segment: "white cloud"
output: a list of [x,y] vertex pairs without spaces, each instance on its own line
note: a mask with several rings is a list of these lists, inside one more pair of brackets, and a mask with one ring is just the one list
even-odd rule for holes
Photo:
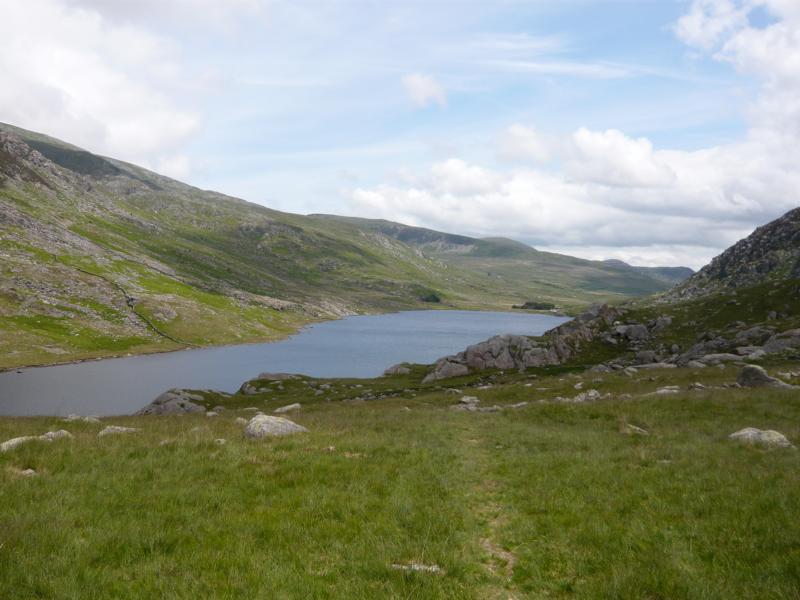
[[199,116],[181,107],[169,95],[180,69],[173,57],[175,50],[168,41],[138,28],[111,24],[95,11],[69,7],[59,0],[28,0],[4,4],[0,40],[0,72],[3,76],[3,84],[0,88],[0,119],[27,128],[48,133],[94,151],[145,164],[157,163],[161,156],[170,155],[199,125]]
[[628,77],[633,74],[633,70],[628,66],[609,63],[581,62],[562,60],[541,60],[537,61],[527,60],[483,60],[479,63],[484,66],[503,71],[541,75],[561,75],[602,79],[614,79]]
[[[749,113],[750,129],[740,141],[694,151],[658,150],[647,138],[632,138],[617,130],[593,131],[583,127],[569,135],[544,136],[532,128],[515,123],[499,136],[497,158],[518,163],[512,172],[488,169],[454,160],[438,163],[412,181],[355,190],[351,196],[353,210],[363,215],[383,216],[476,235],[508,235],[543,248],[565,251],[590,258],[618,258],[640,264],[686,264],[695,268],[763,223],[798,205],[800,185],[800,44],[800,4],[794,0],[696,0],[675,27],[679,38],[760,81],[760,92]],[[443,170],[478,183],[467,190],[435,183]],[[757,28],[750,20],[755,9],[765,10],[773,20]],[[536,164],[547,161],[550,169],[544,170]]]
[[498,157],[502,160],[513,162],[545,162],[551,158],[552,152],[551,148],[552,142],[533,128],[527,127],[521,124],[513,124],[502,133],[498,142]]
[[447,103],[447,97],[444,88],[433,77],[418,73],[405,75],[402,80],[406,93],[415,106],[420,107],[425,107],[431,104],[435,104],[444,107]]
[[71,6],[89,9],[98,13],[111,20],[149,22],[155,19],[162,21],[166,19],[178,21],[200,22],[206,25],[226,26],[243,17],[249,17],[261,13],[266,7],[266,0],[101,0],[64,0]]
[[667,165],[654,154],[652,143],[645,138],[631,139],[618,130],[609,130],[602,132],[594,132],[581,127],[570,138],[571,154],[566,161],[565,170],[568,177],[577,181],[584,181],[617,186],[663,186],[675,182],[675,174]]
[[741,27],[747,23],[747,8],[741,6],[734,0],[695,0],[688,13],[679,19],[675,26],[675,30],[678,37],[688,44],[708,49],[712,47],[722,38],[732,31]]

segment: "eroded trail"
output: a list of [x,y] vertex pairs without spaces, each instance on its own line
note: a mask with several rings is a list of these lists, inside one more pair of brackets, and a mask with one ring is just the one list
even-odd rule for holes
[[480,597],[501,600],[514,600],[521,597],[513,581],[514,569],[517,563],[517,558],[513,549],[505,546],[502,539],[502,528],[508,523],[507,510],[502,501],[500,491],[502,483],[497,477],[492,452],[496,444],[481,423],[483,415],[474,415],[463,425],[461,439],[467,470],[470,474],[470,507],[478,522],[480,535],[476,542],[481,550],[483,567],[487,572],[490,582],[480,593]]

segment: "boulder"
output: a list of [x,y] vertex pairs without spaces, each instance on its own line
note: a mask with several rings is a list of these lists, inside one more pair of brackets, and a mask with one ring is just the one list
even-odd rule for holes
[[206,408],[202,405],[195,402],[201,402],[205,399],[201,395],[192,393],[182,389],[176,388],[167,391],[159,396],[149,404],[135,413],[137,416],[160,415],[180,415],[205,412]]
[[35,440],[51,442],[58,439],[66,438],[70,438],[74,437],[66,430],[58,430],[56,431],[50,431],[38,436],[23,436],[10,439],[0,445],[0,452],[6,452],[16,448],[21,445],[30,441],[35,441]]
[[140,430],[137,428],[126,427],[120,426],[108,426],[98,433],[98,437],[103,437],[109,435],[138,432]]
[[694,361],[690,361],[685,365],[689,368],[696,368],[694,369],[702,368],[706,368],[705,364],[699,361],[693,360]]
[[21,436],[14,438],[10,439],[0,445],[0,452],[6,452],[11,450],[25,443],[38,439],[38,436]]
[[800,329],[793,329],[776,334],[769,338],[763,345],[763,351],[768,354],[773,353],[778,353],[788,349],[796,348],[800,348]]
[[468,375],[469,373],[469,368],[464,364],[456,362],[448,358],[438,360],[433,371],[430,373],[423,379],[422,383],[429,383],[437,380]]
[[52,441],[58,439],[67,438],[71,438],[73,437],[71,433],[65,430],[58,430],[56,431],[50,431],[43,434],[39,436],[39,439],[45,441]]
[[460,404],[469,405],[476,405],[480,402],[479,398],[472,396],[462,396],[462,397],[459,401]]
[[99,423],[100,421],[98,417],[92,416],[83,416],[74,414],[70,414],[62,420],[65,422],[75,422],[77,421],[91,423]]
[[742,361],[742,357],[740,355],[729,353],[716,353],[712,354],[707,354],[697,360],[707,365],[717,365],[724,362]]
[[756,428],[748,427],[730,435],[729,439],[742,442],[749,444],[755,444],[770,447],[782,447],[787,448],[793,446],[783,434],[773,430],[761,430]]
[[562,403],[577,404],[596,401],[601,399],[601,395],[596,389],[591,389],[572,398],[556,397],[554,401]]
[[642,341],[649,338],[649,333],[646,326],[639,324],[629,324],[627,325],[622,325],[615,327],[614,331],[618,335],[630,341]]
[[385,370],[383,374],[384,376],[401,375],[405,375],[410,374],[411,370],[405,363],[400,363],[390,367]]
[[641,364],[633,366],[636,369],[671,369],[676,368],[676,365],[672,363],[658,362],[654,362],[656,363]]
[[249,438],[259,438],[289,435],[308,431],[306,428],[282,417],[278,417],[260,414],[253,417],[246,426],[244,432],[245,436]]
[[795,387],[769,375],[762,367],[755,365],[745,365],[738,375],[737,382],[741,387],[767,387],[785,389],[794,389]]
[[295,411],[301,409],[301,403],[294,403],[275,409],[274,413],[278,414],[282,414]]
[[639,363],[645,364],[646,363],[657,363],[657,355],[655,351],[649,350],[643,350],[635,353],[635,360]]

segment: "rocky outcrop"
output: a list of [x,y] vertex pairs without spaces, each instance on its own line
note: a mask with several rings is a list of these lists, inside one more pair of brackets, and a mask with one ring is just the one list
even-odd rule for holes
[[756,229],[751,235],[737,243],[712,260],[713,261],[667,295],[665,299],[694,298],[722,291],[730,291],[738,288],[757,284],[776,279],[800,278],[800,207],[767,224]]
[[198,403],[204,401],[203,396],[179,388],[175,388],[167,391],[159,396],[149,404],[136,413],[137,416],[156,415],[179,415],[206,412],[206,407]]
[[737,379],[737,383],[743,387],[768,387],[784,389],[794,389],[795,387],[769,375],[762,367],[755,365],[747,365],[741,370]]
[[625,324],[617,322],[626,312],[621,309],[603,305],[591,309],[582,315],[547,332],[540,338],[515,335],[499,335],[478,344],[472,345],[459,354],[438,359],[432,371],[424,378],[423,383],[429,383],[437,380],[466,375],[473,371],[493,368],[500,369],[517,369],[560,364],[572,358],[584,343],[590,342],[602,335],[633,340],[645,339],[649,335],[647,327],[637,323]]
[[257,438],[281,436],[289,435],[297,433],[308,432],[306,428],[287,419],[280,417],[258,414],[251,419],[246,426],[244,431],[244,435],[249,438]]

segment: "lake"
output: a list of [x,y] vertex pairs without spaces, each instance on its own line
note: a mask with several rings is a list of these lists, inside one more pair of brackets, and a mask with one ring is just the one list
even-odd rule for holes
[[265,371],[300,373],[316,377],[349,377],[366,378],[378,376],[388,367],[399,362],[431,363],[441,356],[457,353],[469,345],[503,333],[537,335],[566,321],[563,317],[524,313],[461,311],[410,311],[381,315],[355,316],[308,326],[292,337],[277,342],[215,347],[36,368],[0,373],[0,415],[66,415],[70,413],[101,416],[129,414],[141,408],[167,389],[177,387],[234,392],[245,381]]

